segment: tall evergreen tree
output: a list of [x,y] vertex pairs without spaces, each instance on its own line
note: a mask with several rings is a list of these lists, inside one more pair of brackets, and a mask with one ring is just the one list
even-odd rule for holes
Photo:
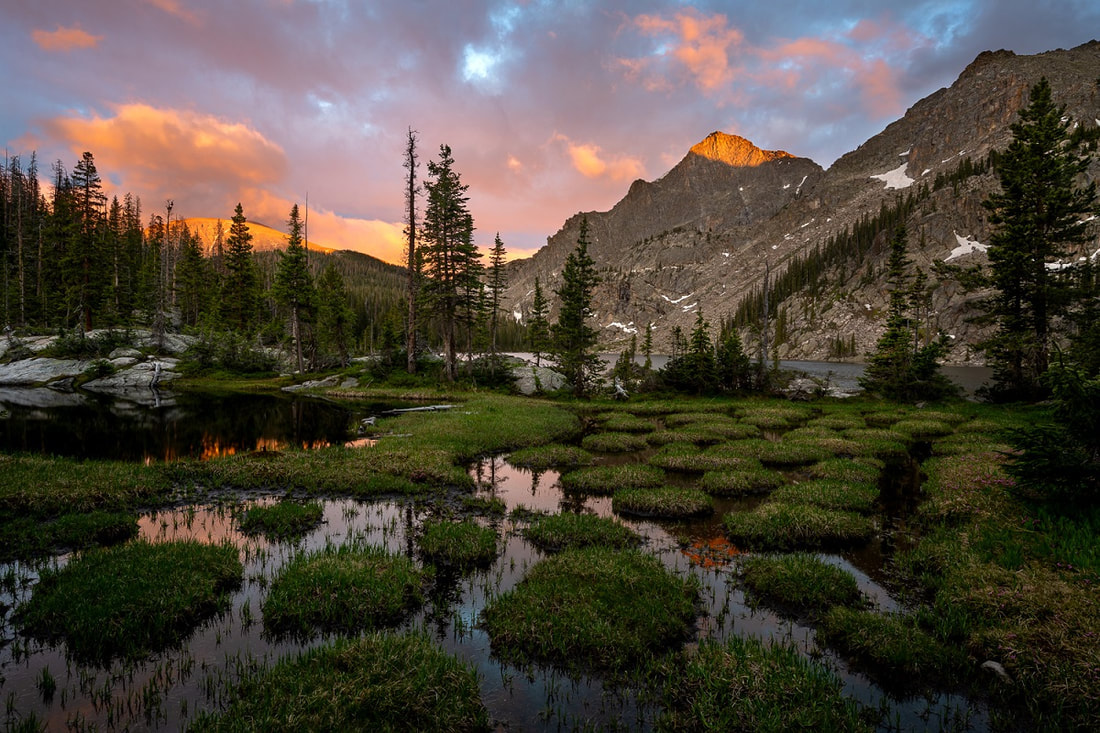
[[405,200],[406,242],[405,263],[407,271],[407,314],[405,331],[406,369],[409,374],[415,373],[417,362],[417,299],[419,284],[420,259],[417,249],[417,197],[421,189],[417,183],[418,167],[418,155],[416,151],[416,132],[409,127],[407,135],[403,165],[407,171],[404,190]]
[[507,278],[505,269],[506,261],[506,250],[498,231],[495,237],[493,246],[490,251],[487,289],[488,293],[489,327],[489,345],[492,368],[495,374],[498,355],[497,332],[503,294],[507,284]]
[[717,383],[722,390],[729,391],[737,391],[748,388],[751,382],[752,366],[749,358],[745,352],[737,328],[731,324],[721,329],[716,350],[716,365]]
[[322,272],[317,283],[318,323],[318,340],[322,349],[335,355],[341,366],[346,366],[349,360],[349,351],[354,314],[348,303],[348,297],[344,279],[335,265],[329,263]]
[[102,244],[105,216],[104,207],[106,198],[102,191],[102,183],[97,171],[92,153],[84,152],[80,161],[76,164],[72,177],[77,233],[77,238],[69,251],[70,260],[68,290],[71,306],[78,311],[85,332],[92,330],[94,314],[98,311],[103,293]]
[[185,224],[181,229],[180,238],[180,255],[176,265],[176,301],[180,316],[181,324],[185,326],[198,326],[208,306],[212,274],[209,263],[203,256],[201,237],[196,233],[191,233]]
[[533,300],[528,315],[528,341],[536,362],[536,366],[540,366],[541,357],[550,348],[550,326],[548,320],[548,304],[545,299],[538,276],[535,277]]
[[278,251],[278,262],[272,292],[275,302],[289,311],[289,319],[298,373],[304,373],[303,346],[303,322],[313,305],[314,297],[314,288],[307,261],[307,253],[303,244],[302,223],[297,204],[293,204],[287,224],[288,228],[287,245],[285,251]]
[[556,292],[560,303],[559,316],[551,331],[553,357],[567,384],[575,396],[582,397],[590,393],[597,380],[601,363],[595,349],[598,333],[588,323],[591,313],[592,299],[595,287],[601,280],[597,273],[594,261],[588,254],[588,222],[585,216],[582,220],[576,248],[568,256],[563,268],[561,286]]
[[1066,312],[1069,278],[1061,272],[1047,267],[1051,261],[1067,256],[1067,248],[1082,244],[1087,240],[1087,216],[1096,210],[1096,182],[1080,188],[1076,179],[1087,171],[1088,159],[1077,147],[1070,144],[1069,123],[1064,107],[1054,106],[1049,83],[1044,77],[1030,91],[1029,102],[1011,128],[1014,137],[1007,150],[996,158],[995,169],[1002,188],[985,201],[994,230],[988,253],[995,292],[987,307],[997,326],[995,334],[982,345],[994,372],[993,396],[1003,399],[1026,400],[1040,398],[1048,393],[1040,379],[1048,367],[1055,319]]
[[428,162],[428,179],[425,183],[427,201],[421,229],[422,234],[420,246],[424,268],[423,288],[426,301],[440,324],[444,353],[444,377],[451,382],[456,379],[456,338],[461,306],[471,281],[471,273],[476,270],[480,256],[473,242],[473,220],[468,210],[468,185],[462,183],[459,174],[455,169],[450,147],[444,144],[440,146],[439,160]]
[[258,317],[260,288],[259,277],[253,257],[252,238],[242,206],[238,202],[226,240],[225,263],[226,272],[222,289],[221,313],[226,326],[248,334]]

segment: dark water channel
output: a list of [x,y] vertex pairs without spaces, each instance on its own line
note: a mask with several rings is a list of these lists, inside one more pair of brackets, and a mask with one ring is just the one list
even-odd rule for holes
[[[196,630],[181,649],[165,651],[139,663],[116,663],[108,669],[81,666],[67,659],[63,646],[43,645],[20,636],[10,623],[10,608],[31,595],[39,567],[17,563],[0,566],[0,609],[4,609],[0,638],[0,692],[5,700],[7,725],[33,712],[52,729],[184,729],[197,710],[217,707],[243,671],[326,641],[320,636],[306,644],[272,639],[263,633],[261,605],[271,581],[294,554],[350,540],[361,540],[415,557],[413,537],[433,506],[394,500],[367,502],[346,499],[324,501],[325,524],[296,544],[277,544],[240,534],[227,506],[202,506],[150,513],[140,518],[141,534],[155,542],[194,537],[209,542],[230,541],[240,549],[245,568],[244,582],[232,598],[231,609]],[[679,522],[634,521],[614,515],[609,497],[574,497],[561,492],[556,471],[533,472],[509,466],[505,457],[486,458],[471,468],[482,496],[500,498],[510,511],[518,507],[549,512],[582,511],[615,518],[645,536],[645,548],[676,573],[696,575],[703,585],[703,609],[697,623],[698,636],[722,639],[735,634],[792,643],[834,670],[843,682],[845,694],[873,708],[885,710],[883,730],[985,730],[989,725],[984,711],[964,698],[948,695],[895,699],[830,653],[815,649],[813,629],[748,605],[735,576],[739,552],[726,541],[719,522],[723,513],[749,504],[720,501],[712,518]],[[473,664],[480,674],[482,698],[494,721],[504,730],[651,729],[659,711],[627,691],[606,688],[599,679],[575,678],[552,669],[518,668],[493,658],[488,637],[478,626],[479,615],[489,599],[512,588],[543,555],[522,537],[523,522],[504,517],[478,519],[499,531],[501,554],[490,567],[467,576],[444,578],[427,605],[399,628],[425,630],[447,651]],[[878,542],[858,552],[824,556],[828,561],[853,573],[867,597],[882,611],[898,610],[898,604],[880,584],[883,553],[889,553],[889,543]],[[57,690],[47,702],[38,684],[45,670],[57,680]],[[904,521],[902,502],[887,519],[887,524]],[[64,565],[66,556],[48,562]]]
[[151,405],[74,393],[55,393],[48,389],[32,390],[0,389],[0,453],[23,453],[130,461],[169,461],[181,458],[209,458],[217,456],[293,447],[312,448],[344,443],[354,434],[355,420],[360,415],[376,414],[395,405],[346,405],[314,398],[264,394],[177,394]]

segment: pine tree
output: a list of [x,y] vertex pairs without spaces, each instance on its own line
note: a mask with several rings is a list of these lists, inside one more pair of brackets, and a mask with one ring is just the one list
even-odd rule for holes
[[550,326],[548,320],[548,306],[543,293],[538,276],[535,276],[533,300],[528,316],[528,338],[530,347],[536,362],[536,366],[540,366],[541,355],[549,349],[550,343]]
[[1029,102],[1011,128],[1014,138],[1005,152],[997,156],[995,168],[1002,189],[984,201],[994,231],[988,252],[995,293],[987,307],[997,325],[996,333],[982,345],[994,372],[993,395],[1004,400],[1033,400],[1048,394],[1040,379],[1046,370],[1054,338],[1053,323],[1066,312],[1069,278],[1062,273],[1048,268],[1048,262],[1067,256],[1066,248],[1087,242],[1087,217],[1096,206],[1096,183],[1080,188],[1075,180],[1087,171],[1088,159],[1078,147],[1070,145],[1069,123],[1064,108],[1053,105],[1050,85],[1044,77],[1030,91]]
[[717,383],[722,390],[729,391],[739,391],[746,388],[750,385],[752,374],[752,366],[749,358],[744,351],[742,342],[736,327],[731,325],[721,330],[716,351],[716,369]]
[[600,281],[593,259],[588,255],[588,222],[586,216],[582,219],[576,248],[568,255],[562,271],[562,284],[556,292],[560,303],[558,320],[551,330],[552,344],[552,353],[558,369],[575,396],[582,397],[588,394],[595,385],[600,367],[600,360],[595,351],[598,333],[586,323],[591,314],[592,299],[595,287]]
[[259,314],[259,277],[253,257],[252,240],[242,206],[238,202],[226,240],[225,263],[226,272],[222,290],[221,314],[226,325],[243,333],[249,333]]
[[176,300],[180,313],[181,323],[185,326],[198,326],[207,309],[212,275],[208,261],[203,256],[201,240],[197,233],[192,234],[185,225],[181,233],[181,247],[180,256],[177,262],[175,279],[177,291]]
[[497,336],[502,297],[507,284],[505,265],[506,250],[498,232],[495,237],[493,247],[490,251],[487,289],[488,293],[489,329],[489,339],[490,357],[493,373],[495,374],[498,356]]
[[642,347],[642,351],[645,357],[644,369],[647,373],[652,371],[652,351],[653,347],[652,332],[652,323],[647,321]]
[[103,295],[102,245],[101,240],[104,224],[104,214],[105,196],[102,192],[102,183],[97,171],[92,153],[84,152],[81,159],[75,166],[72,178],[73,191],[75,198],[75,212],[78,235],[70,252],[70,262],[68,288],[70,303],[79,312],[85,332],[92,330],[94,314],[98,311]]
[[460,310],[472,280],[471,276],[479,264],[480,255],[473,243],[473,220],[468,210],[468,185],[462,184],[459,174],[454,169],[454,161],[449,146],[441,144],[439,160],[428,163],[429,180],[425,182],[427,201],[422,228],[422,240],[420,246],[424,268],[423,290],[427,304],[440,323],[444,354],[444,376],[450,383],[456,379],[456,336]]
[[341,366],[346,366],[349,360],[349,346],[354,314],[348,303],[348,297],[344,280],[336,266],[330,263],[325,268],[317,282],[318,324],[318,339],[322,348],[335,354]]
[[420,259],[417,249],[417,209],[416,202],[420,189],[417,182],[418,160],[416,149],[416,132],[409,127],[407,134],[403,166],[407,170],[404,193],[405,197],[406,239],[405,263],[407,271],[406,293],[407,303],[407,315],[405,329],[406,369],[409,374],[415,373],[417,364],[416,342],[417,338],[417,299],[419,284]]
[[303,348],[303,322],[314,303],[314,287],[308,268],[307,255],[302,236],[302,225],[297,204],[293,204],[287,224],[288,228],[287,245],[285,251],[278,251],[278,261],[272,293],[276,303],[289,311],[289,319],[298,372],[304,373]]

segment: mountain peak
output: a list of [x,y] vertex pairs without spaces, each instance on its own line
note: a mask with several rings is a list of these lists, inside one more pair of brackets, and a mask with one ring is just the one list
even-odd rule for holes
[[709,135],[690,149],[691,153],[735,167],[754,167],[778,159],[796,157],[784,151],[768,151],[762,150],[745,138],[716,131]]

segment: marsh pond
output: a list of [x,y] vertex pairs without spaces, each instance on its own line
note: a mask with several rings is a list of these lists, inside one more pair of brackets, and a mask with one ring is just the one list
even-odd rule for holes
[[[969,529],[973,538],[1004,500],[999,417],[976,404],[920,409],[860,401],[674,400],[572,405],[495,395],[473,395],[437,410],[397,412],[364,396],[357,402],[308,401],[237,401],[178,422],[148,411],[100,428],[118,437],[143,434],[153,425],[184,440],[85,460],[34,454],[32,416],[8,407],[0,493],[0,684],[7,730],[238,730],[298,727],[481,730],[784,730],[796,725],[847,730],[1010,730],[1019,708],[1032,716],[1057,704],[1054,682],[1045,691],[1027,642],[1006,643],[1035,620],[1003,608],[986,621],[990,597],[1008,583],[997,560],[967,588],[948,556],[964,551],[941,528]],[[1066,670],[1088,670],[1096,644],[1062,652]],[[1069,598],[1089,578],[1051,570]],[[290,412],[279,439],[261,434],[283,408]],[[1035,698],[1008,708],[1022,677]],[[1094,711],[1087,699],[1064,719],[1087,719]]]

